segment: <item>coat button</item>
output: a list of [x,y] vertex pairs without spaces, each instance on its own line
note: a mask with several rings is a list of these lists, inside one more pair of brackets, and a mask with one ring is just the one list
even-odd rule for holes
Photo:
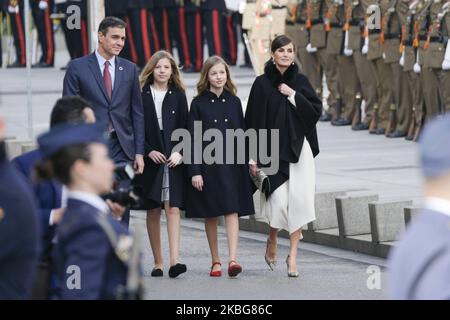
[[217,120],[215,118],[214,122],[217,123]]
[[216,101],[214,99],[210,101],[213,103]]
[[150,94],[150,91],[145,92],[148,94]]
[[175,111],[172,111],[172,114],[175,114]]
[[228,119],[225,119],[225,122],[228,122]]
[[226,100],[224,99],[222,99],[222,102],[226,102]]
[[172,94],[172,91],[169,91],[169,94]]

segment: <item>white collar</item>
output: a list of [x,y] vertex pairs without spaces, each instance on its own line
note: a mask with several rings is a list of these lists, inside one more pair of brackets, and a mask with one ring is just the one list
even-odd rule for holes
[[82,191],[70,191],[69,189],[68,194],[68,198],[79,200],[84,202],[94,207],[100,211],[101,212],[106,214],[109,212],[109,208],[104,200],[97,195],[95,194]]
[[[94,51],[97,58],[98,62],[102,68],[107,60],[102,56],[99,54],[98,49]],[[115,66],[115,57],[114,57],[109,60],[110,65],[114,70]]]
[[444,214],[450,217],[450,201],[442,198],[434,197],[427,197],[425,200],[425,208]]

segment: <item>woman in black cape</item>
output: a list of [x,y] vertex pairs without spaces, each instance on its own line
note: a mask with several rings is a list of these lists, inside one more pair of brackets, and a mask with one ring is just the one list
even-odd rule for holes
[[[279,142],[279,153],[270,157],[278,156],[279,166],[277,173],[269,176],[269,189],[262,193],[260,210],[255,216],[256,220],[265,222],[270,225],[270,231],[266,249],[265,259],[272,271],[276,263],[277,234],[280,229],[288,230],[290,237],[290,252],[286,260],[289,277],[298,277],[296,260],[298,244],[302,237],[302,227],[315,219],[314,199],[315,195],[315,175],[314,158],[319,152],[316,124],[320,117],[322,110],[322,104],[306,77],[299,73],[299,67],[294,63],[295,49],[291,39],[287,36],[281,35],[274,39],[271,46],[272,58],[266,64],[264,74],[256,78],[251,90],[247,106],[245,118],[247,129],[279,129],[279,141],[258,141],[258,146],[265,142],[269,151],[274,142]],[[250,175],[256,175],[258,166],[264,171],[264,166],[258,157],[254,156],[250,161]]]

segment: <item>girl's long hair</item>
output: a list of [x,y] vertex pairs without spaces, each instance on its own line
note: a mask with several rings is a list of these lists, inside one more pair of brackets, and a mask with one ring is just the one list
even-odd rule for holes
[[185,91],[185,87],[181,79],[180,73],[176,62],[172,55],[166,51],[162,50],[153,54],[152,56],[143,69],[140,75],[139,81],[140,81],[141,90],[147,85],[154,83],[154,70],[160,60],[165,58],[169,60],[171,65],[172,70],[172,74],[169,80],[169,87],[173,86],[184,92]]
[[236,95],[237,91],[237,88],[234,82],[231,78],[230,70],[227,64],[221,57],[217,56],[212,56],[205,61],[201,71],[200,79],[197,84],[197,89],[199,97],[203,93],[210,88],[210,84],[208,80],[208,75],[211,68],[218,64],[223,64],[225,67],[227,75],[227,80],[224,89],[231,93],[232,95]]

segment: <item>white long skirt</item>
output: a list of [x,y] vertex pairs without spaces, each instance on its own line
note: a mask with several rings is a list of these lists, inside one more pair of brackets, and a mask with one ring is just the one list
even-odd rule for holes
[[273,228],[286,230],[291,234],[316,219],[315,208],[315,167],[314,160],[311,148],[307,140],[305,139],[303,145],[299,161],[296,163],[291,163],[289,167],[289,180],[276,189],[267,200],[263,193],[261,193],[260,202],[260,211],[256,213],[255,219],[269,224]]

